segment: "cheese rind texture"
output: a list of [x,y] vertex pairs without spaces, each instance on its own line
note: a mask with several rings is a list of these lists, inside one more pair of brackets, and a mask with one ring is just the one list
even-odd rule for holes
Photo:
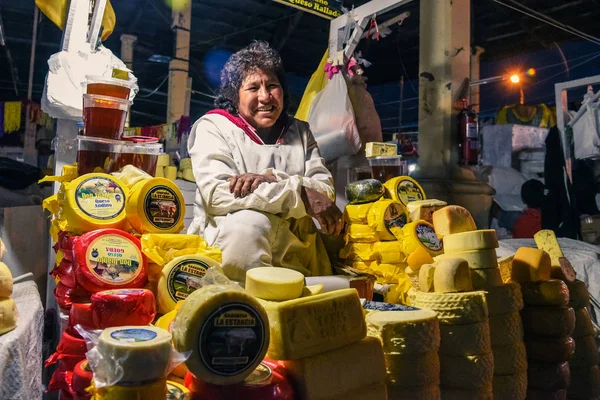
[[254,296],[265,300],[282,301],[298,298],[302,295],[302,291],[304,287],[304,275],[297,271],[286,268],[268,267],[260,267],[247,270],[246,275],[245,288],[248,293]]
[[527,370],[527,357],[525,345],[522,341],[518,341],[507,346],[493,348],[494,360],[494,375],[511,375],[523,372]]
[[569,306],[575,309],[584,308],[589,306],[590,302],[589,292],[586,285],[583,281],[579,280],[575,280],[574,282],[566,284],[569,289]]
[[519,312],[512,312],[512,313],[492,315],[489,316],[490,336],[492,346],[506,346],[523,340],[523,330],[521,318]]
[[427,352],[429,353],[411,354],[385,354],[387,374],[386,382],[394,386],[411,387],[434,385],[439,384],[440,380],[440,360],[437,352]]
[[434,291],[438,293],[444,293],[467,292],[473,290],[473,284],[471,276],[471,271],[467,262],[461,259],[456,258],[454,259],[445,259],[437,263],[434,273]]
[[13,294],[13,279],[10,270],[6,264],[0,261],[0,298],[9,297]]
[[571,376],[568,362],[560,363],[542,363],[530,362],[528,365],[528,389],[536,389],[544,391],[555,391],[568,388],[569,386]]
[[380,339],[385,353],[412,354],[438,351],[440,344],[440,328],[436,313],[431,310],[423,309],[425,310],[405,311],[379,311],[371,313],[366,317],[368,331],[368,335]]
[[411,221],[424,220],[428,222],[433,224],[433,213],[447,205],[446,202],[435,199],[429,199],[427,200],[420,200],[411,202],[407,204],[407,208]]
[[517,250],[517,251],[513,260],[511,276],[512,280],[522,283],[528,283],[533,282],[546,281],[550,279],[551,271],[551,260],[549,254],[542,250],[530,248],[522,247]]
[[428,308],[433,310],[437,313],[440,324],[466,324],[482,322],[487,320],[488,314],[488,310],[484,292],[478,291],[473,292],[457,293],[431,293],[417,292],[411,293],[411,304],[416,307],[421,308]]
[[321,399],[334,398],[350,391],[382,381],[386,374],[384,357],[381,344],[377,339],[368,337],[345,347],[292,361],[282,361],[281,363],[293,379],[296,386],[299,390],[300,397],[306,399]]
[[440,325],[441,341],[439,353],[442,355],[457,356],[466,356],[484,354],[492,351],[490,336],[489,323],[487,321],[478,323],[459,325]]
[[421,267],[418,274],[419,289],[423,292],[429,293],[434,291],[435,271],[435,265],[430,264],[426,264]]
[[493,395],[492,391],[491,384],[489,388],[475,390],[461,389],[441,388],[441,400],[493,400]]
[[522,372],[514,375],[495,375],[493,378],[493,390],[494,400],[525,400],[527,392],[527,372]]
[[598,354],[598,345],[597,347],[595,336],[590,335],[590,336],[579,337],[575,339],[575,347],[573,355],[570,360],[570,368],[577,368],[592,367],[596,365],[600,362]]
[[502,257],[498,259],[498,267],[500,270],[502,278],[504,283],[508,283],[511,279],[512,267],[512,263],[514,259],[514,255],[510,255],[508,256]]
[[524,303],[528,305],[541,306],[556,306],[560,307],[567,306],[569,302],[569,290],[566,284],[561,280],[552,279],[540,282],[523,284],[521,287]]
[[346,392],[339,396],[333,398],[325,399],[323,400],[336,400],[340,399],[349,400],[388,400],[387,387],[382,381],[377,383],[373,384],[356,389]]
[[460,258],[465,260],[468,262],[471,269],[489,269],[498,268],[498,261],[495,249],[483,249],[481,250],[469,250],[453,252],[440,255],[435,258],[436,261],[448,258]]
[[448,235],[476,230],[477,227],[469,211],[463,207],[454,205],[441,208],[433,213],[433,224],[436,232],[440,238]]
[[596,331],[594,327],[587,309],[585,308],[581,308],[576,310],[575,311],[576,323],[572,335],[575,338],[591,335],[595,335]]
[[501,276],[500,271],[497,267],[496,269],[470,269],[474,290],[488,290],[491,288],[498,287],[503,285],[502,277]]
[[495,230],[488,229],[486,230],[478,230],[447,235],[443,238],[445,254],[447,254],[469,250],[473,250],[494,249],[499,247],[497,236]]
[[494,358],[491,352],[482,355],[464,356],[440,356],[441,369],[440,372],[440,383],[443,388],[468,389],[491,389],[493,375],[494,373]]
[[422,400],[440,400],[441,396],[439,385],[433,385],[413,387],[407,387],[391,385],[388,385],[388,391],[389,399],[399,399]]
[[571,335],[575,325],[575,314],[573,309],[569,307],[526,307],[521,313],[524,330],[526,334],[543,336],[548,337],[559,337]]
[[489,315],[494,315],[511,313],[513,312],[522,310],[524,306],[520,285],[515,282],[509,282],[501,286],[489,288],[485,293],[486,300],[488,305]]
[[317,295],[266,305],[266,309],[271,328],[271,337],[268,353],[269,358],[276,360],[294,360],[308,357],[346,346],[363,339],[366,335],[366,325],[359,297],[355,289],[344,289]]
[[527,352],[527,359],[542,362],[553,363],[569,361],[573,355],[575,350],[575,340],[569,336],[557,338],[528,337],[525,343]]

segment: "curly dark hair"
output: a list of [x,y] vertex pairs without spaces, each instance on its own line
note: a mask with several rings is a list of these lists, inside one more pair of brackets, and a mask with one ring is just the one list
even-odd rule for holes
[[221,83],[218,95],[214,103],[216,108],[223,109],[234,115],[238,114],[237,106],[239,102],[239,90],[246,76],[258,69],[268,72],[274,73],[278,79],[283,91],[284,97],[283,111],[281,115],[285,115],[289,102],[289,98],[286,79],[281,58],[276,50],[271,47],[266,41],[254,41],[249,45],[235,53],[228,59],[221,73]]

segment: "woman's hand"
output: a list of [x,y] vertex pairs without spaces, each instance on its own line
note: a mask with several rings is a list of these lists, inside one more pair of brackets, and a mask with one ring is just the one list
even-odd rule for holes
[[277,178],[273,175],[269,174],[263,174],[265,175],[250,173],[239,174],[228,179],[230,192],[233,193],[235,198],[242,198],[255,191],[260,184],[277,182]]
[[344,227],[344,223],[341,212],[337,207],[335,203],[326,196],[312,189],[303,187],[302,190],[302,199],[305,205],[307,213],[318,221],[321,226],[323,233],[331,235],[339,235],[342,231]]

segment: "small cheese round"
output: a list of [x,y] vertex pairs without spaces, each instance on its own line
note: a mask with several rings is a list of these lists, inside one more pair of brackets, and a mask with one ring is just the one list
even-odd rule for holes
[[434,227],[436,232],[440,238],[452,234],[464,232],[473,231],[477,229],[477,227],[469,211],[463,207],[452,205],[440,209],[434,212],[432,218]]
[[571,399],[596,399],[600,397],[600,367],[594,365],[593,367],[572,369],[571,374],[571,384],[568,389],[568,397]]
[[583,281],[579,280],[575,280],[574,282],[568,282],[566,283],[569,290],[569,305],[575,309],[584,308],[589,306],[590,302],[590,298],[588,290],[586,285]]
[[436,266],[434,274],[434,290],[438,293],[444,293],[467,292],[473,290],[473,282],[471,276],[471,271],[468,264],[464,259],[449,259],[441,260]]
[[575,338],[591,335],[596,335],[596,331],[591,320],[591,318],[587,309],[588,308],[582,308],[575,310],[576,322],[575,327],[571,335]]
[[304,287],[304,275],[297,271],[286,268],[276,267],[261,267],[248,270],[246,274],[245,288],[251,295],[265,300],[282,301],[298,298],[302,295],[302,291]]
[[426,352],[428,353],[408,354],[385,354],[385,361],[387,373],[387,383],[398,386],[422,386],[439,384],[440,380],[440,361],[437,352]]
[[522,284],[521,288],[522,290],[524,303],[528,305],[541,306],[556,306],[560,307],[567,306],[569,302],[569,290],[566,284],[562,280],[550,279],[550,280],[539,282]]
[[465,260],[468,262],[471,269],[489,269],[498,268],[498,261],[495,249],[484,249],[480,250],[468,250],[442,254],[435,258],[436,261],[447,258],[460,258]]
[[491,352],[482,355],[462,356],[440,356],[441,369],[440,372],[440,383],[443,388],[464,389],[491,389],[492,381],[494,370],[494,359]]
[[442,240],[438,238],[434,229],[433,225],[423,220],[419,220],[406,224],[402,229],[402,236],[403,250],[405,254],[410,254],[417,249],[416,248],[421,247],[430,253],[430,255],[435,256],[442,254],[444,249]]
[[516,282],[508,282],[501,286],[489,288],[485,291],[489,315],[494,315],[511,313],[523,309],[523,299],[519,284]]
[[551,259],[548,253],[542,250],[532,248],[522,247],[517,250],[512,263],[511,279],[520,283],[525,283],[542,281],[546,281],[550,279],[551,271]]
[[367,203],[363,204],[349,204],[345,206],[344,213],[344,221],[349,224],[368,224],[367,216],[370,209],[373,203]]
[[419,291],[409,293],[412,306],[420,308],[429,308],[435,311],[438,315],[441,324],[466,324],[482,322],[487,320],[488,312],[485,296],[485,292],[478,291],[459,293],[427,293]]
[[503,282],[499,268],[493,269],[471,269],[471,276],[473,284],[473,288],[476,290],[488,290],[491,288],[496,287],[503,286]]
[[425,264],[427,265],[423,265],[419,271],[419,290],[423,292],[429,293],[434,291],[435,265],[429,264]]
[[443,238],[444,249],[445,253],[452,253],[470,250],[494,249],[499,247],[496,231],[492,229],[488,229],[486,230],[481,230],[452,234],[448,235]]
[[528,337],[525,342],[526,346],[528,359],[536,361],[552,363],[569,361],[574,354],[576,341],[570,336],[565,336],[558,338]]
[[99,329],[111,327],[128,325],[137,326],[149,325],[153,321],[156,314],[156,302],[155,297],[151,291],[146,289],[118,289],[116,290],[109,290],[96,293],[91,296],[91,307],[94,326]]
[[527,375],[526,371],[512,375],[494,375],[493,380],[493,390],[494,400],[520,400],[525,399],[527,391]]
[[571,376],[568,362],[560,363],[544,363],[530,362],[528,365],[528,390],[531,389],[546,391],[550,392],[568,388],[569,386]]
[[571,334],[575,325],[575,314],[573,309],[569,307],[526,307],[521,313],[524,330],[526,334],[543,336],[548,337],[556,337],[567,336]]
[[494,375],[511,375],[527,371],[527,355],[525,346],[522,340],[507,346],[493,348],[494,362]]
[[490,315],[489,318],[490,334],[492,346],[507,346],[523,339],[523,330],[521,318],[519,312],[511,312],[513,313]]

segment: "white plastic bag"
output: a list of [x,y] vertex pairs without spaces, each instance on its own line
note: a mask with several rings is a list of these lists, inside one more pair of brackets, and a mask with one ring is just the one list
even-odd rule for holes
[[600,159],[600,103],[596,102],[591,104],[589,103],[582,106],[586,108],[585,112],[576,119],[571,122],[573,132],[573,136],[575,156],[578,159]]
[[335,160],[340,157],[357,153],[361,147],[360,136],[356,124],[352,105],[349,97],[346,83],[341,73],[337,73],[327,84],[324,89],[315,96],[308,115],[308,122],[319,147],[322,157],[327,161]]

